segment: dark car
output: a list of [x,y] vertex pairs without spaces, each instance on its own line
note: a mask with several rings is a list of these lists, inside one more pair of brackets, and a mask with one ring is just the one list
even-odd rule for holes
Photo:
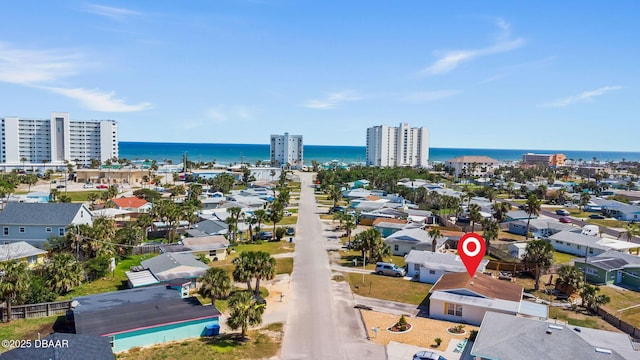
[[271,240],[273,237],[273,233],[269,231],[262,231],[257,234],[254,236],[258,238],[256,239],[265,240]]
[[334,206],[336,207],[332,207],[329,211],[330,214],[338,212],[343,213],[345,212],[345,208],[340,206]]
[[292,227],[287,227],[286,230],[286,235],[289,236],[295,235],[295,229]]
[[446,360],[444,357],[435,352],[429,351],[420,351],[414,355],[413,360]]
[[561,223],[566,223],[568,224],[573,222],[568,218],[566,217],[563,217],[559,218],[559,220]]
[[67,186],[61,184],[59,185],[57,185],[56,188],[59,189],[63,189]]
[[598,214],[593,214],[588,217],[591,219],[604,219],[606,218],[602,215]]
[[566,210],[562,209],[561,209],[559,209],[554,212],[558,215],[567,216],[571,214]]

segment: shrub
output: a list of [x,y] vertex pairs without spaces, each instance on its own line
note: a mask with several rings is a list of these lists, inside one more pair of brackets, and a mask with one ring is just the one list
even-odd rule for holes
[[469,341],[475,341],[476,337],[477,337],[478,331],[476,330],[471,330],[470,332]]
[[435,338],[434,341],[436,345],[436,347],[439,347],[442,342],[442,339],[438,337],[439,338]]

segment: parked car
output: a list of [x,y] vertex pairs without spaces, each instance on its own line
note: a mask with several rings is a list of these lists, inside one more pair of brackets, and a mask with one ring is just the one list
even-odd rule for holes
[[269,231],[260,231],[259,233],[254,235],[254,239],[267,240],[271,240],[273,237],[273,233]]
[[606,219],[603,215],[597,214],[592,214],[588,216],[590,217],[588,218],[593,219]]
[[568,224],[573,222],[568,218],[566,217],[563,217],[559,218],[559,220],[561,223],[566,223]]
[[98,185],[95,187],[98,189],[107,189],[109,188],[108,185],[102,184]]
[[579,206],[577,204],[573,203],[565,203],[564,206],[568,208],[578,208]]
[[567,216],[571,214],[567,211],[568,210],[563,209],[559,209],[554,212],[558,215]]
[[62,184],[58,185],[55,187],[58,189],[64,189],[66,186]]
[[336,207],[332,207],[329,211],[330,215],[332,213],[338,212],[343,213],[345,212],[345,208],[341,206],[334,206]]
[[283,213],[284,216],[291,216],[292,214],[290,211],[286,210],[284,210]]
[[89,189],[94,187],[92,183],[87,183],[83,185],[84,190],[85,189]]
[[292,227],[287,227],[286,230],[286,235],[289,236],[295,235],[295,229]]
[[419,351],[414,355],[413,360],[445,360],[447,359],[435,352],[429,351]]
[[399,267],[393,263],[377,262],[376,265],[375,272],[379,275],[385,275],[399,277],[403,277],[406,275],[406,271],[403,267]]

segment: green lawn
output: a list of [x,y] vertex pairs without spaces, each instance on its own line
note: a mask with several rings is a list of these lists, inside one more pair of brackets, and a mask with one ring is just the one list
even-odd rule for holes
[[597,225],[602,226],[616,228],[623,228],[626,224],[627,223],[622,221],[611,219],[588,219],[587,221],[588,223]]
[[[284,218],[281,221],[276,224],[280,225],[290,225],[297,224],[298,217],[296,213],[294,215],[282,217]],[[263,225],[264,225],[268,228],[265,230],[269,230],[268,227],[273,227],[273,223],[271,222],[264,222]]]
[[318,200],[317,203],[321,205],[332,206],[333,206],[333,201],[331,200]]
[[[0,339],[5,340],[16,340],[20,339],[29,340],[37,339],[39,334],[44,337],[53,331],[53,325],[60,316],[57,315],[46,317],[14,320],[8,323],[0,323]],[[0,353],[9,350],[9,349],[3,346],[0,349]],[[64,320],[64,315],[62,317]]]
[[132,255],[118,261],[114,273],[100,279],[95,280],[91,282],[81,284],[75,288],[69,293],[57,299],[60,300],[72,299],[74,297],[101,293],[115,291],[125,289],[127,286],[127,278],[125,272],[129,270],[131,266],[140,265],[141,261],[158,255],[159,254],[147,254],[143,255]]
[[329,196],[330,195],[322,194],[315,194],[316,201],[317,200],[328,200]]
[[293,270],[293,258],[280,258],[276,259],[276,274],[291,274]]
[[333,215],[331,214],[320,214],[319,216],[321,220],[333,220]]
[[117,354],[117,359],[128,360],[173,359],[208,359],[225,360],[248,359],[266,359],[276,356],[279,350],[283,333],[283,323],[269,325],[261,329],[249,331],[247,341],[241,341],[237,333],[225,334],[215,337],[197,339],[171,343],[167,345],[142,349],[138,348],[130,350],[126,353]]
[[290,243],[287,241],[273,241],[271,242],[266,242],[251,244],[241,244],[234,246],[235,254],[231,254],[227,259],[235,257],[240,253],[244,251],[263,251],[267,252],[271,254],[285,253],[294,251],[295,243]]
[[[101,193],[99,192],[101,191],[75,191],[73,192],[67,192],[67,196],[69,196],[70,197],[72,202],[85,202],[89,201],[88,198],[89,194],[94,193],[99,197]],[[62,194],[65,191],[61,191]]]
[[365,274],[363,283],[363,274],[355,273],[348,273],[347,278],[353,292],[360,295],[380,299],[418,305],[422,303],[433,285],[420,283],[387,276]]
[[[341,257],[338,264],[341,266],[350,267],[355,267],[354,259],[357,259],[357,267],[362,269],[362,263],[363,263],[361,251],[355,250],[351,250],[349,251],[340,251]],[[390,262],[395,264],[401,267],[405,266],[405,261],[404,257],[400,256],[392,256],[383,260],[386,262]],[[375,271],[375,263],[368,263],[364,268],[371,271]]]
[[606,286],[600,286],[600,292],[610,297],[611,299],[610,303],[603,306],[605,310],[637,327],[640,327],[640,307],[638,307],[618,312],[620,310],[625,309],[640,304],[640,292],[629,290],[619,290]]
[[575,255],[554,251],[554,263],[558,264],[562,264],[570,262],[573,259],[577,258]]

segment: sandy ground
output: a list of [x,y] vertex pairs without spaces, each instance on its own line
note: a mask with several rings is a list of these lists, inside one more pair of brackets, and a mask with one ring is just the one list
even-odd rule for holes
[[[464,329],[468,332],[463,335],[451,335],[445,329],[459,324],[455,323],[425,318],[407,318],[407,321],[413,326],[411,331],[401,334],[391,333],[385,330],[394,324],[399,320],[398,316],[378,312],[362,310],[362,316],[367,328],[368,333],[372,341],[384,345],[388,345],[391,341],[400,343],[413,345],[429,349],[431,345],[435,345],[434,339],[438,337],[442,339],[441,345],[434,349],[442,351],[446,349],[450,342],[456,343],[469,336],[469,331],[479,329],[477,326],[465,325]],[[372,330],[375,326],[379,329],[376,336]]]

